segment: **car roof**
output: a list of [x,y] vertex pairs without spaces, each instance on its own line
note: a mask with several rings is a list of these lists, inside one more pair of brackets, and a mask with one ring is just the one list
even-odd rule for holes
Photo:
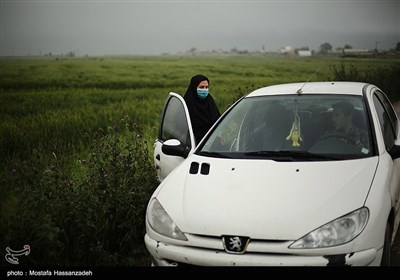
[[341,94],[362,95],[364,87],[369,85],[368,84],[359,82],[345,82],[331,81],[329,82],[314,82],[292,83],[282,84],[269,86],[258,89],[250,93],[247,97],[263,96],[267,95],[298,94],[300,89],[302,94]]

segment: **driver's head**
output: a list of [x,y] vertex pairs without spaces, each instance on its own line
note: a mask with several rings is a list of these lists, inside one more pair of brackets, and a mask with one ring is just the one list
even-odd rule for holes
[[354,107],[351,103],[343,101],[339,102],[332,105],[333,109],[332,119],[333,125],[336,130],[340,132],[347,133],[350,129],[352,126],[352,119],[354,111]]

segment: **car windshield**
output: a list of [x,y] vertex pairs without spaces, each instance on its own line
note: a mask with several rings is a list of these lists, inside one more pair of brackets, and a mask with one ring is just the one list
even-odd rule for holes
[[284,161],[332,160],[355,159],[373,156],[370,128],[363,97],[351,95],[303,94],[305,95],[275,95],[243,98],[236,106],[231,109],[197,150],[196,154],[215,157],[249,159],[270,159]]

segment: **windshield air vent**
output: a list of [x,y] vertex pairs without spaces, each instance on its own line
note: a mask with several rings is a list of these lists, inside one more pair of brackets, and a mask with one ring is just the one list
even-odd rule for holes
[[201,165],[201,169],[200,173],[203,175],[208,175],[210,170],[210,164],[206,163],[204,163]]
[[199,169],[199,163],[197,162],[192,162],[190,168],[189,173],[192,174],[197,174]]

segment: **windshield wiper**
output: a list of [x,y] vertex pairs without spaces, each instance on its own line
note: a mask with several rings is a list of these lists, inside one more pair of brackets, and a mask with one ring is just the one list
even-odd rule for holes
[[245,156],[256,157],[261,157],[270,159],[278,161],[285,161],[304,160],[308,161],[315,160],[336,160],[339,158],[335,158],[331,156],[322,155],[320,154],[316,154],[305,151],[253,151],[255,152],[250,152],[244,153]]
[[212,157],[223,158],[232,158],[232,157],[227,155],[226,153],[214,152],[205,151],[201,151],[197,154],[199,155]]

